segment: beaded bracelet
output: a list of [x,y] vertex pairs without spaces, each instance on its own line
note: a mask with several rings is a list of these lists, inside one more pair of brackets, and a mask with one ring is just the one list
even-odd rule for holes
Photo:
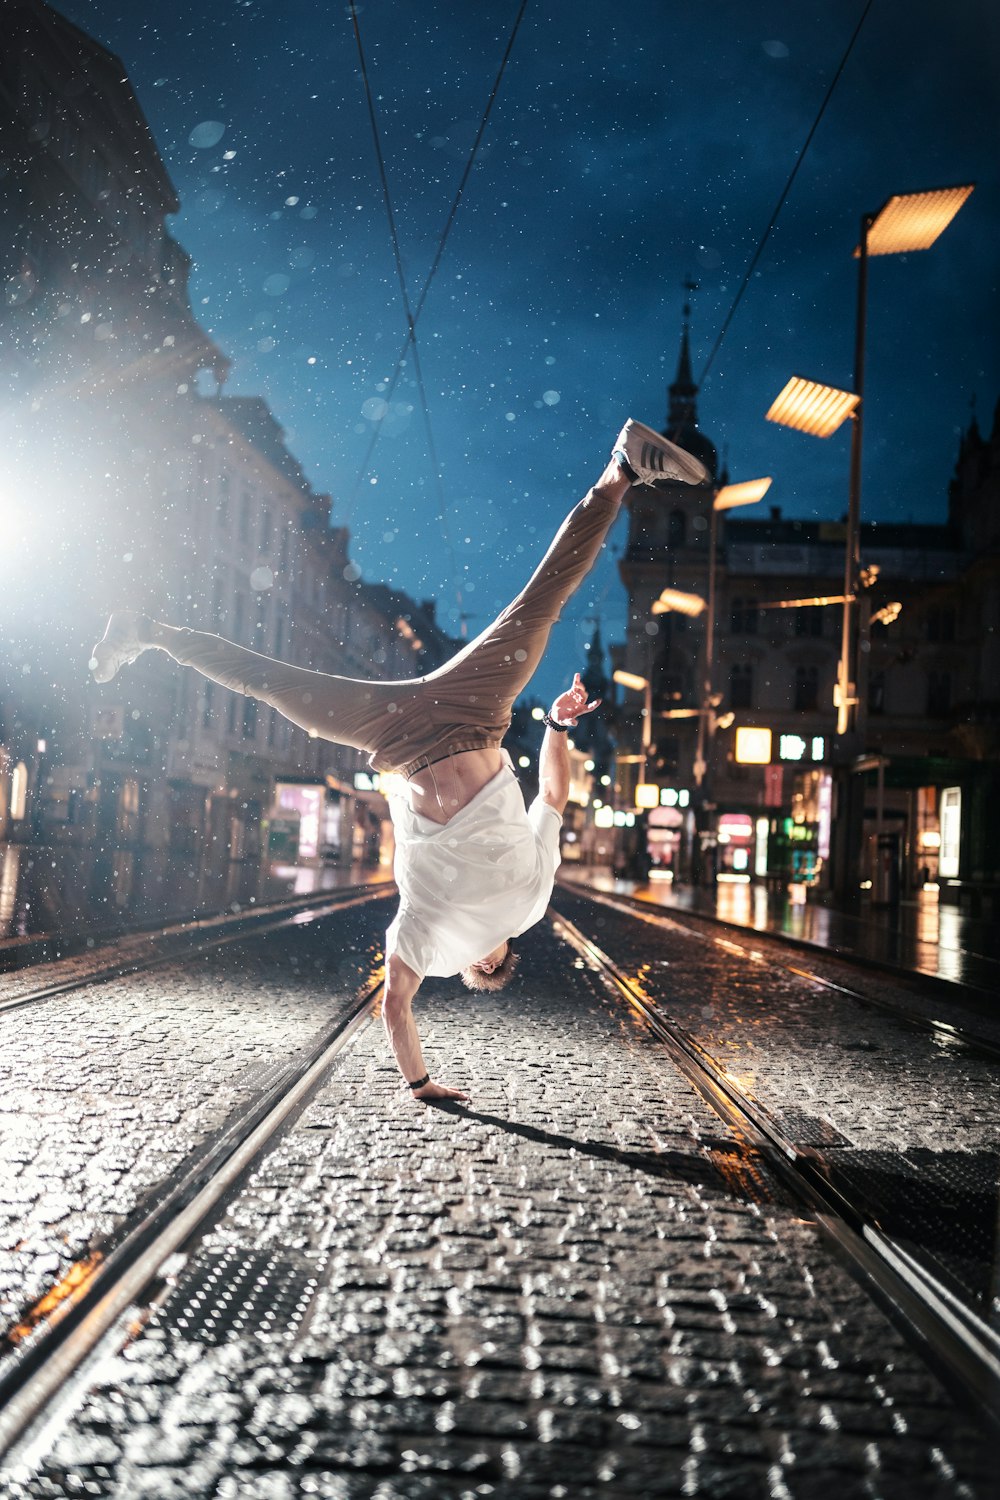
[[571,725],[563,725],[553,719],[549,713],[544,713],[542,721],[544,725],[558,733],[565,734],[569,731]]

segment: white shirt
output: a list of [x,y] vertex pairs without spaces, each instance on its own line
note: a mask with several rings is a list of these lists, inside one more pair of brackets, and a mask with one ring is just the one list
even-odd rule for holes
[[437,823],[413,811],[405,797],[393,797],[390,803],[396,840],[394,874],[400,893],[400,908],[386,935],[387,958],[396,952],[418,976],[452,976],[540,920],[549,901],[559,858],[560,813],[537,797],[526,811],[521,789],[511,769],[505,765],[446,825]]

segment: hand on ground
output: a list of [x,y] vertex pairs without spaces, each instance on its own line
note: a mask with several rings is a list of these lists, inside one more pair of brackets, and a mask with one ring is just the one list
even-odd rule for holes
[[580,673],[575,673],[572,687],[555,699],[549,715],[561,724],[574,726],[581,715],[592,712],[600,706],[601,700],[587,701],[587,691],[582,682]]

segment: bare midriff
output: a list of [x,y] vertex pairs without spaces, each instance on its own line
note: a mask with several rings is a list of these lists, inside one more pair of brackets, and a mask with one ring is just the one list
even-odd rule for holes
[[444,824],[471,801],[484,786],[495,777],[507,760],[506,753],[499,748],[485,748],[454,753],[414,773],[408,780],[410,804],[413,811],[434,822]]

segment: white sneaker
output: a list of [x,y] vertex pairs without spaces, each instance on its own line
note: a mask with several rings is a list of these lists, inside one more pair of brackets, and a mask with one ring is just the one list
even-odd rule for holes
[[705,483],[709,478],[708,471],[697,459],[647,426],[630,418],[625,424],[615,444],[612,455],[633,483],[650,484],[665,480],[679,481],[690,484]]
[[142,640],[143,626],[148,626],[148,621],[141,615],[125,611],[116,611],[110,617],[104,636],[95,644],[88,666],[96,682],[107,683],[114,679],[121,667],[131,663],[147,648],[148,642]]

